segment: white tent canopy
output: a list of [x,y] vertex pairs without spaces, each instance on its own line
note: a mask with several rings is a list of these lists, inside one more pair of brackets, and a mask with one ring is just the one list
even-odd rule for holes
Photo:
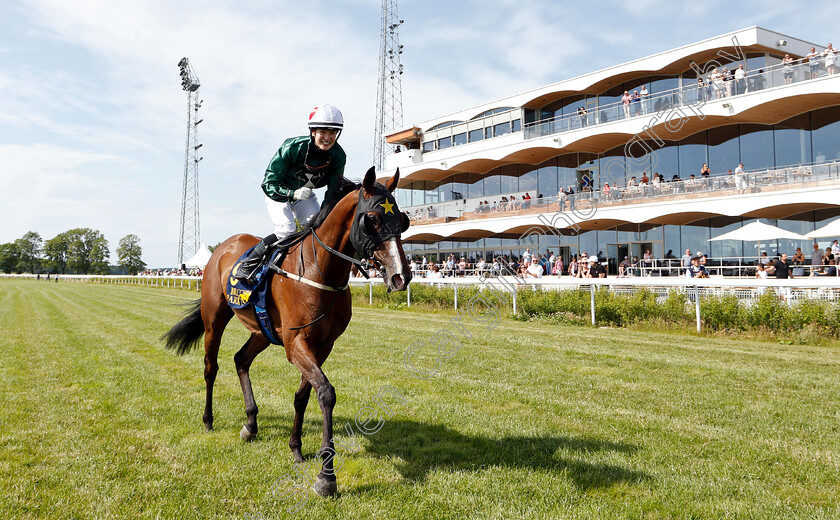
[[840,219],[837,219],[822,227],[808,233],[805,236],[809,238],[817,238],[836,237],[840,237]]
[[789,231],[773,226],[756,221],[740,228],[709,239],[709,241],[734,240],[764,242],[779,239],[807,240],[808,237]]
[[183,263],[188,267],[197,267],[203,269],[206,265],[210,258],[212,253],[206,245],[206,244],[202,242],[200,247],[193,257],[192,257]]

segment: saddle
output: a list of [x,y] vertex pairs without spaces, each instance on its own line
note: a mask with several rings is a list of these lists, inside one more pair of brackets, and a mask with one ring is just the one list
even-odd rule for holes
[[256,246],[246,251],[235,263],[225,287],[225,297],[229,306],[234,309],[243,309],[253,304],[259,326],[265,337],[273,344],[283,344],[274,335],[270,318],[266,309],[269,298],[270,282],[273,273],[278,271],[277,266],[281,266],[288,248],[274,248],[268,256],[269,260],[260,267],[255,278],[256,282],[252,284],[234,277],[236,272],[242,262]]

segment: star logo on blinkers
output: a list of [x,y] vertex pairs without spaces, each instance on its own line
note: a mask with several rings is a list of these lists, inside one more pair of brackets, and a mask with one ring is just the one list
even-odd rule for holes
[[393,208],[394,204],[392,203],[386,198],[385,202],[383,203],[378,204],[383,207],[385,211],[384,213],[387,214],[389,213],[394,214]]

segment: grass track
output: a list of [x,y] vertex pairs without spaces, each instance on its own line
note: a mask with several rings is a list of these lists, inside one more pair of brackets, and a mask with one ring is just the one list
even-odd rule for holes
[[[403,366],[404,351],[418,339],[431,340],[435,332],[451,327],[451,315],[355,307],[350,329],[339,341],[324,369],[337,390],[336,440],[348,445],[347,427],[354,431],[362,450],[337,449],[344,465],[338,472],[340,499],[324,501],[309,493],[305,506],[292,514],[283,510],[295,501],[273,501],[270,489],[282,477],[296,473],[287,444],[291,426],[292,396],[300,377],[279,348],[261,354],[251,371],[259,409],[260,435],[255,443],[243,444],[237,434],[244,420],[244,407],[231,356],[246,339],[244,328],[233,322],[223,342],[215,396],[216,430],[207,434],[201,422],[204,394],[202,351],[179,357],[163,349],[158,337],[179,319],[180,307],[197,294],[176,289],[2,280],[0,292],[0,518],[380,518],[564,518],[840,518],[840,353],[835,349],[617,330],[569,327],[502,320],[491,333],[468,321],[462,349],[441,363],[437,377],[416,379]],[[375,435],[361,435],[353,419],[386,384],[405,395],[405,403],[390,402],[395,412]],[[320,413],[312,400],[304,430],[304,453],[312,457],[320,444]],[[431,349],[417,350],[417,368],[435,366]]]

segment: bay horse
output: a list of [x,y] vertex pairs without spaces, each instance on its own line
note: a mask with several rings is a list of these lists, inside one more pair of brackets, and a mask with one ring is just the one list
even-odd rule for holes
[[[366,258],[373,258],[385,268],[384,282],[389,290],[405,290],[412,277],[399,235],[408,228],[408,216],[399,212],[392,194],[398,184],[399,171],[383,186],[375,181],[375,173],[372,167],[365,176],[362,185],[344,180],[335,197],[326,201],[311,223],[285,241],[292,244],[281,266],[284,273],[275,274],[270,283],[271,297],[267,308],[276,337],[285,348],[287,360],[301,371],[301,383],[294,396],[294,418],[289,446],[296,462],[303,462],[301,436],[304,415],[313,387],[322,412],[323,434],[319,455],[322,461],[321,471],[316,478],[314,489],[320,496],[334,496],[338,490],[333,467],[334,449],[332,416],[337,394],[321,368],[331,351],[336,340],[345,330],[351,318],[351,295],[348,287],[351,265],[358,262],[351,257],[354,248]],[[250,337],[233,357],[244,397],[247,419],[240,433],[242,440],[250,441],[257,435],[257,408],[251,387],[249,369],[255,357],[269,346],[270,342],[260,330],[253,306],[234,310],[228,304],[224,293],[227,280],[241,255],[260,240],[254,236],[240,233],[229,238],[217,247],[205,268],[200,298],[184,318],[163,336],[167,347],[182,355],[196,346],[204,335],[206,399],[203,421],[207,431],[213,428],[212,393],[218,369],[217,359],[222,334],[230,320],[235,314],[250,333]]]

